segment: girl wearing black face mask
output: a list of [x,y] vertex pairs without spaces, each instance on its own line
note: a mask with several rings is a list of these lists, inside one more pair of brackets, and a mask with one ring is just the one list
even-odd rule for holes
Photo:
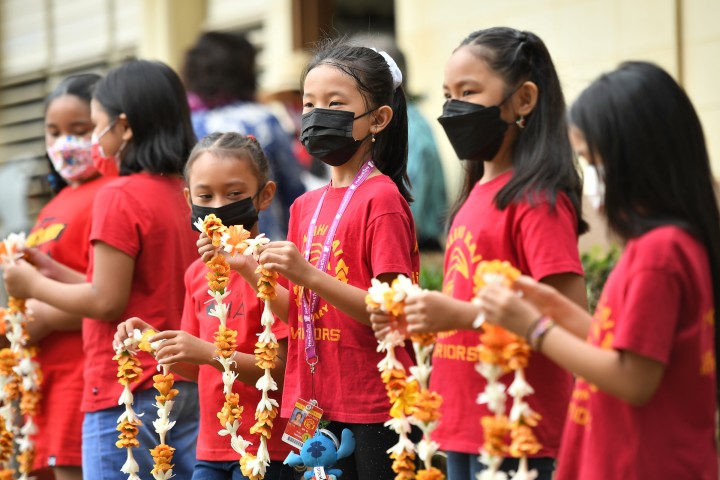
[[[217,319],[207,313],[207,268],[205,264],[216,252],[207,242],[207,236],[203,233],[198,243],[202,255],[188,269],[185,275],[186,298],[182,318],[181,330],[160,332],[152,341],[163,341],[156,354],[159,364],[173,364],[173,370],[189,378],[197,378],[200,404],[200,427],[198,435],[197,460],[192,478],[217,480],[236,478],[241,474],[237,455],[226,438],[217,435],[217,413],[222,403],[222,396],[218,401],[218,392],[222,390],[222,367],[215,359],[214,335],[217,330]],[[210,134],[201,140],[191,152],[185,170],[186,185],[185,196],[192,209],[193,222],[213,212],[226,225],[242,225],[254,237],[259,234],[258,213],[271,206],[277,185],[269,179],[269,164],[264,152],[254,137],[231,132]],[[229,296],[225,302],[230,308],[227,318],[228,328],[238,331],[238,347],[235,356],[235,373],[239,375],[233,391],[238,394],[244,408],[239,434],[248,439],[256,436],[249,432],[255,421],[253,414],[262,393],[255,387],[260,372],[255,364],[254,350],[263,305],[250,285],[236,272],[231,272],[227,289]],[[266,473],[266,478],[293,480],[293,469],[282,464],[291,447],[281,441],[281,434],[277,433],[267,443],[271,461]],[[277,379],[280,390],[270,396],[280,401],[287,346],[288,328],[284,323],[276,323],[274,331],[279,343],[279,355],[273,377]],[[118,330],[115,341],[120,342],[134,329],[144,330],[152,326],[136,318],[124,322]],[[226,258],[237,268],[250,257],[242,255]],[[278,418],[274,427],[276,433],[284,430],[286,422]]]
[[[484,442],[480,418],[490,414],[487,405],[476,404],[477,394],[484,390],[486,381],[476,372],[478,333],[471,330],[480,308],[470,303],[473,295],[473,274],[480,261],[497,259],[508,261],[525,274],[557,287],[581,306],[587,303],[577,245],[577,236],[587,230],[580,209],[581,183],[567,135],[563,94],[550,56],[542,41],[532,33],[506,28],[493,28],[472,33],[454,52],[446,64],[444,86],[447,101],[439,119],[466,171],[464,188],[454,207],[447,245],[443,294],[428,292],[407,300],[408,332],[453,331],[440,337],[435,351],[431,387],[445,397],[440,424],[433,437],[448,454],[448,476],[450,480],[466,480],[482,469],[478,454]],[[534,355],[527,370],[528,379],[536,393],[529,397],[530,406],[543,417],[535,433],[543,447],[530,461],[530,467],[539,470],[541,480],[551,478],[572,382],[571,377],[540,355]],[[517,470],[517,459],[505,459],[502,470]],[[374,315],[377,331],[382,334],[386,319]],[[512,375],[500,379],[508,384]]]
[[[333,421],[328,427],[338,438],[345,427],[353,432],[357,445],[353,454],[335,464],[349,479],[370,480],[393,478],[392,461],[385,452],[397,443],[397,434],[383,425],[388,418],[389,405],[385,388],[375,365],[381,360],[365,306],[365,297],[374,277],[389,282],[400,274],[417,278],[419,263],[414,226],[408,203],[410,196],[406,171],[407,155],[407,116],[401,74],[393,59],[382,52],[333,41],[323,45],[309,64],[304,81],[304,112],[301,138],[309,152],[331,165],[331,184],[299,197],[291,208],[287,242],[271,242],[263,248],[259,258],[260,264],[288,279],[291,288],[277,288],[278,298],[270,303],[273,312],[289,324],[293,337],[289,342],[281,417],[288,418],[298,400],[316,400],[323,413],[322,418]],[[408,367],[413,363],[407,350],[397,349],[398,360]],[[243,274],[254,285],[252,268],[247,268]]]

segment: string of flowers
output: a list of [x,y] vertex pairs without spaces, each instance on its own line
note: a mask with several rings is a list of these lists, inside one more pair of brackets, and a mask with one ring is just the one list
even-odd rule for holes
[[[392,330],[379,342],[378,351],[387,353],[378,365],[391,405],[390,413],[391,419],[385,424],[399,435],[399,442],[388,451],[393,461],[392,469],[396,474],[395,480],[417,479],[422,480],[444,480],[444,475],[431,465],[432,458],[439,448],[438,444],[430,439],[430,435],[437,426],[442,397],[428,388],[429,377],[432,370],[431,357],[435,342],[435,334],[418,334],[411,337],[418,365],[410,367],[411,377],[408,378],[404,367],[395,354],[395,348],[404,346],[405,336],[404,327],[398,330]],[[419,287],[404,275],[400,275],[389,285],[374,278],[366,296],[366,304],[387,313],[394,321],[402,323],[405,301],[408,295],[420,291]],[[421,441],[415,446],[408,436],[411,430],[411,425],[417,425],[423,433]],[[415,472],[416,451],[423,463],[423,468]]]
[[116,430],[120,432],[115,447],[127,449],[127,460],[121,468],[121,472],[128,474],[128,480],[141,480],[138,475],[139,466],[133,456],[132,449],[140,446],[137,436],[139,428],[142,424],[140,417],[133,409],[133,395],[129,384],[138,382],[142,373],[141,363],[137,356],[138,346],[143,336],[139,329],[135,329],[128,338],[124,340],[123,345],[116,348],[116,353],[112,360],[118,361],[118,381],[123,387],[123,391],[119,399],[119,404],[125,406],[125,410],[118,419]]
[[[154,355],[157,348],[157,343],[150,343],[148,339],[157,334],[154,330],[148,329],[143,332],[136,328],[128,338],[124,340],[123,345],[116,349],[116,355],[112,358],[118,362],[118,382],[122,384],[124,388],[119,400],[119,404],[125,404],[126,411],[118,418],[119,441],[115,443],[118,448],[126,448],[128,452],[128,459],[120,470],[129,475],[128,480],[134,480],[138,478],[139,467],[132,454],[132,448],[139,448],[139,442],[136,437],[142,423],[139,418],[143,414],[137,414],[132,407],[134,400],[129,384],[139,381],[142,372],[141,363],[137,356],[138,351],[143,351]],[[156,480],[167,480],[173,476],[173,469],[172,459],[175,449],[166,443],[165,439],[168,432],[176,423],[169,420],[174,398],[179,392],[173,388],[174,378],[168,366],[162,366],[162,372],[153,376],[154,387],[159,393],[155,396],[158,413],[158,418],[153,421],[153,425],[160,438],[160,443],[150,451],[154,461],[154,465],[151,473]]]
[[[487,380],[485,390],[478,396],[477,403],[486,404],[493,415],[484,416],[481,420],[485,439],[481,451],[479,461],[488,467],[477,476],[478,480],[507,480],[507,474],[498,470],[504,458],[508,455],[519,459],[519,469],[511,475],[510,480],[534,480],[537,476],[537,471],[528,469],[527,456],[537,453],[541,447],[531,428],[538,424],[540,416],[532,410],[524,399],[535,392],[525,379],[524,370],[529,363],[530,347],[525,340],[498,326],[483,323],[480,337],[479,360],[476,370]],[[507,262],[495,260],[480,262],[473,276],[475,294],[485,285],[498,284],[510,287],[521,273]],[[499,378],[511,371],[515,372],[514,380],[507,390]],[[507,394],[514,398],[509,417],[506,413],[506,404]],[[506,441],[509,434],[511,440],[509,446]]]
[[[6,336],[10,343],[10,355],[4,355],[3,387],[6,397],[0,414],[5,420],[5,430],[14,436],[18,453],[16,458],[21,480],[26,480],[31,472],[35,456],[35,443],[32,437],[37,433],[37,427],[33,421],[38,412],[41,395],[40,387],[42,376],[39,365],[33,358],[37,354],[36,349],[28,349],[26,345],[28,340],[27,323],[33,320],[24,300],[10,296],[8,300],[8,307],[4,312]],[[0,260],[3,265],[11,265],[23,256],[20,252],[25,243],[25,234],[10,234],[0,245]],[[11,403],[19,398],[20,402],[19,408],[23,421],[19,430],[14,424],[16,414]]]
[[[15,412],[13,404],[20,396],[20,378],[14,369],[17,365],[17,355],[9,348],[2,348],[0,352],[0,480],[14,478],[15,470],[9,467],[14,451]],[[0,310],[0,322],[4,329],[7,319],[7,310]]]
[[[223,302],[230,292],[226,288],[229,281],[230,267],[223,255],[217,252],[207,263],[209,270],[207,277],[210,297],[216,304],[209,314],[218,318],[220,323],[215,338],[217,359],[223,367],[223,393],[226,401],[218,415],[222,428],[218,434],[231,437],[231,447],[239,454],[242,474],[253,480],[262,480],[271,461],[266,442],[271,438],[273,423],[278,413],[279,403],[268,396],[270,391],[276,391],[278,387],[270,372],[276,366],[279,344],[272,330],[275,320],[268,303],[277,296],[275,289],[278,274],[258,266],[256,270],[260,275],[257,285],[259,298],[265,302],[261,319],[262,330],[254,349],[256,365],[265,372],[256,383],[256,387],[262,393],[254,415],[256,422],[250,429],[250,435],[259,435],[261,441],[256,456],[246,450],[251,443],[246,441],[238,434],[243,408],[240,404],[239,395],[231,391],[237,376],[232,369],[237,346],[237,331],[227,328],[226,324],[228,309]],[[262,234],[251,240],[250,233],[241,226],[224,226],[219,218],[212,214],[200,219],[194,224],[210,238],[214,247],[222,249],[231,255],[240,254],[251,255],[257,260],[259,253],[258,248],[270,241]]]

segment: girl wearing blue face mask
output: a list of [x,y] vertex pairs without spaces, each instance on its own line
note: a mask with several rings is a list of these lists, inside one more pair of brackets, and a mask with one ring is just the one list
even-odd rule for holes
[[[446,65],[443,89],[447,100],[439,120],[459,158],[464,161],[465,179],[461,193],[452,211],[446,250],[443,292],[428,292],[406,300],[408,332],[437,331],[441,333],[433,357],[433,372],[430,386],[443,396],[442,418],[433,438],[448,455],[448,479],[467,480],[484,468],[477,458],[484,440],[480,418],[491,413],[486,406],[476,403],[477,395],[485,389],[485,380],[477,371],[479,334],[472,327],[480,308],[470,303],[473,295],[473,274],[481,260],[503,260],[540,281],[557,287],[581,306],[587,303],[576,239],[588,228],[581,216],[581,183],[567,135],[563,94],[550,56],[540,37],[510,28],[491,28],[470,34],[452,54]],[[551,478],[573,378],[541,355],[533,355],[526,374],[536,393],[528,398],[531,408],[543,416],[535,432],[543,447],[530,461],[531,468],[537,469],[542,480]],[[380,336],[387,327],[387,317],[372,316]],[[505,459],[502,470],[517,470],[517,459]],[[500,379],[510,385],[511,376]]]
[[[198,382],[200,405],[200,425],[196,455],[198,460],[192,476],[192,480],[220,480],[243,479],[237,454],[231,447],[228,438],[219,436],[217,414],[223,405],[221,365],[216,361],[216,348],[213,343],[218,324],[217,318],[208,315],[207,268],[206,263],[215,252],[208,248],[188,269],[185,275],[185,305],[183,311],[181,330],[167,330],[151,338],[150,342],[163,341],[155,356],[160,364],[172,364],[172,370]],[[258,214],[272,204],[276,186],[269,178],[269,162],[255,137],[232,133],[212,133],[201,140],[192,151],[185,169],[186,184],[185,195],[192,209],[192,221],[212,213],[221,219],[224,225],[243,225],[255,238],[259,233]],[[225,303],[229,305],[228,328],[238,331],[235,372],[239,377],[232,390],[239,395],[243,413],[238,435],[250,440],[257,437],[249,432],[255,422],[254,413],[261,395],[255,385],[262,371],[257,368],[254,352],[263,304],[251,286],[236,272],[231,271]],[[271,462],[265,477],[280,480],[293,480],[293,469],[282,464],[291,447],[280,440],[286,423],[278,418],[273,428],[274,433],[268,443]],[[279,359],[272,377],[277,379],[281,391],[287,353],[288,327],[281,322],[276,322],[274,332],[279,341]],[[119,344],[135,329],[145,330],[152,327],[138,317],[119,324],[114,341]],[[247,449],[251,454],[257,454],[258,441]],[[242,262],[250,257],[241,255],[232,260]],[[275,391],[271,396],[279,402],[281,394]]]
[[[65,78],[47,98],[45,110],[45,133],[48,158],[52,164],[51,183],[60,189],[55,196],[41,211],[27,239],[25,254],[39,267],[50,264],[49,256],[69,269],[84,275],[88,264],[92,205],[97,192],[111,178],[101,176],[93,164],[91,156],[91,134],[94,127],[90,113],[91,92],[100,77],[94,74],[82,74]],[[42,397],[39,414],[35,419],[39,430],[35,462],[35,469],[51,468],[57,480],[81,480],[81,432],[83,416],[79,406],[82,395],[83,360],[81,326],[83,317],[66,313],[30,298],[27,306],[33,310],[34,321],[28,324],[30,342],[39,344],[37,360],[43,372]],[[78,352],[78,356],[67,356],[68,351]]]

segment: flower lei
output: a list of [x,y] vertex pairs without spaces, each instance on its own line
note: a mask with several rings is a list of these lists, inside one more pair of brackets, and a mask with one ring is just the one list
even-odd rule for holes
[[[256,388],[261,391],[262,395],[255,412],[256,423],[250,428],[250,434],[258,434],[260,438],[257,456],[245,451],[251,443],[245,440],[238,434],[243,410],[238,394],[232,392],[232,386],[238,375],[232,371],[237,345],[237,331],[227,328],[226,324],[228,308],[223,302],[230,292],[226,288],[229,281],[230,267],[222,254],[218,253],[206,263],[209,269],[207,276],[209,293],[216,305],[209,314],[219,319],[220,323],[215,338],[217,359],[223,367],[223,393],[226,401],[218,415],[222,428],[218,433],[222,436],[230,436],[232,448],[239,454],[242,474],[253,480],[262,480],[271,461],[266,443],[270,439],[274,420],[277,416],[279,406],[276,400],[269,397],[269,392],[278,390],[278,386],[271,374],[277,359],[279,344],[272,330],[275,320],[268,303],[277,296],[275,290],[278,274],[258,266],[256,270],[260,275],[257,285],[259,298],[265,302],[261,320],[262,329],[254,350],[256,365],[265,372],[256,383]],[[252,255],[257,260],[259,247],[270,241],[262,234],[252,240],[250,233],[241,226],[224,226],[219,218],[211,214],[198,220],[195,225],[211,239],[214,247],[220,247],[231,255],[239,254]]]
[[[488,467],[478,475],[478,480],[507,480],[507,474],[498,470],[504,458],[508,455],[520,459],[518,470],[512,475],[511,480],[534,480],[537,476],[537,471],[528,469],[527,456],[537,453],[542,447],[531,429],[539,423],[540,415],[532,410],[524,399],[535,392],[525,379],[524,370],[529,363],[530,347],[524,339],[498,326],[483,323],[480,337],[479,362],[476,369],[487,381],[485,389],[479,396],[477,402],[486,405],[495,415],[484,416],[481,420],[485,440],[478,460]],[[499,284],[510,287],[521,273],[507,262],[494,260],[481,262],[477,268],[473,277],[475,294],[487,284]],[[513,399],[510,415],[506,416],[506,386],[498,380],[509,371],[515,371],[515,377],[507,392]],[[506,445],[506,439],[509,434],[511,441],[510,445]]]
[[[138,382],[142,373],[141,363],[137,356],[138,351],[144,351],[153,355],[159,345],[148,340],[158,332],[149,328],[143,332],[136,328],[128,338],[124,340],[123,345],[117,348],[113,360],[118,361],[118,382],[124,387],[118,403],[125,405],[125,411],[117,420],[118,425],[116,429],[120,432],[116,447],[127,449],[128,458],[120,471],[129,475],[128,480],[138,480],[139,466],[133,456],[132,449],[140,446],[136,437],[142,422],[139,418],[143,414],[137,414],[132,407],[134,400],[133,395],[130,389],[130,384]],[[168,366],[163,366],[162,372],[153,376],[154,387],[160,394],[155,396],[158,416],[153,425],[160,438],[160,443],[150,451],[154,461],[154,466],[151,473],[156,480],[167,480],[173,476],[173,470],[172,458],[175,449],[166,444],[165,439],[167,433],[176,423],[168,421],[173,404],[173,398],[180,392],[173,388],[174,378]]]
[[[16,458],[21,480],[28,479],[35,459],[35,442],[30,438],[38,432],[33,419],[38,413],[41,396],[40,385],[42,381],[42,374],[38,363],[33,360],[37,353],[36,348],[26,348],[28,337],[26,328],[27,324],[32,318],[25,304],[25,299],[9,297],[7,310],[2,310],[2,321],[4,332],[10,343],[10,348],[0,350],[0,383],[2,390],[0,397],[2,404],[0,408],[0,461],[0,478],[12,478],[13,473],[8,464],[13,453],[13,439],[17,445],[18,454]],[[10,234],[0,245],[0,261],[5,265],[12,264],[21,257],[19,250],[25,243],[25,234]],[[19,410],[25,423],[18,429],[14,424],[16,413],[12,403],[19,399]]]
[[[412,376],[408,378],[404,366],[396,359],[395,348],[404,346],[405,333],[392,329],[379,343],[377,350],[387,355],[377,364],[391,404],[390,413],[391,419],[384,424],[398,434],[400,441],[388,451],[393,462],[392,468],[396,475],[395,480],[444,480],[445,476],[437,469],[431,466],[432,458],[439,448],[438,444],[430,439],[431,432],[436,428],[440,416],[439,409],[443,398],[436,392],[429,390],[428,383],[431,370],[431,356],[435,341],[435,334],[420,334],[411,336],[418,365],[409,368]],[[408,278],[400,274],[390,285],[373,278],[366,299],[366,304],[387,313],[391,318],[398,319],[404,314],[404,303],[407,296],[421,290]],[[411,430],[411,425],[416,425],[423,431],[423,437],[416,447],[408,437]],[[415,472],[416,451],[422,461],[424,468]]]

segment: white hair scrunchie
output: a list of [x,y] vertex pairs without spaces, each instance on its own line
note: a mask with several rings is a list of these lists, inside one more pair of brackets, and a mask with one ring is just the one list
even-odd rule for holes
[[380,54],[385,60],[389,68],[393,81],[393,90],[397,89],[402,83],[403,78],[402,73],[398,66],[394,60],[387,52],[383,51],[379,51],[372,47],[372,50]]

